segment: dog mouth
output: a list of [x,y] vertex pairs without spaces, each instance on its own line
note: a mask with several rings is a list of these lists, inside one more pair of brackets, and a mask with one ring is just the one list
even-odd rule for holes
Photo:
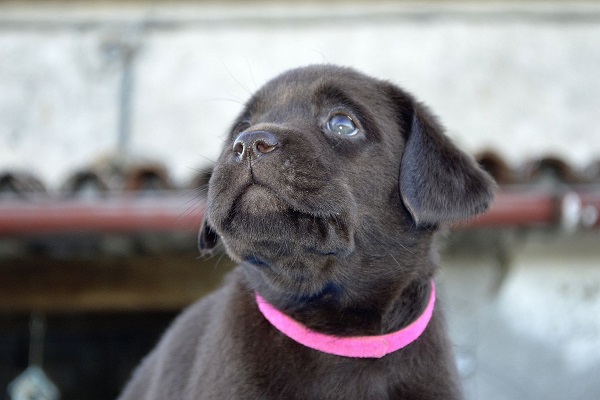
[[303,216],[314,220],[319,219],[334,221],[338,219],[343,218],[342,215],[347,214],[341,205],[334,205],[330,204],[315,207],[313,204],[309,204],[301,194],[303,190],[295,187],[285,190],[271,184],[266,180],[258,179],[253,175],[249,182],[242,185],[233,196],[232,207],[231,205],[230,215],[238,214],[245,214],[267,219],[278,214],[284,214],[299,217]]
[[307,256],[342,256],[352,251],[354,244],[354,217],[350,211],[341,207],[315,208],[302,202],[302,198],[292,198],[289,188],[274,188],[268,183],[249,178],[246,182],[238,182],[239,188],[235,190],[231,185],[219,195],[214,197],[209,203],[209,222],[218,232],[230,253],[240,261],[247,257],[259,257],[271,260],[280,258],[287,253],[301,253]]
[[235,198],[232,208],[234,212],[243,213],[260,216],[265,214],[283,212],[290,207],[272,188],[264,184],[253,181],[240,189],[239,193]]

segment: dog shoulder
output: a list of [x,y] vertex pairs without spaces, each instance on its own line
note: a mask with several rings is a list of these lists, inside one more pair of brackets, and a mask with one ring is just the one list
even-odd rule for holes
[[122,394],[117,400],[149,400],[171,398],[185,398],[194,372],[203,361],[210,357],[210,349],[214,347],[215,336],[212,332],[224,323],[225,309],[230,298],[231,290],[235,277],[228,277],[228,283],[215,292],[204,297],[187,308],[174,320],[152,352],[146,356],[134,373]]

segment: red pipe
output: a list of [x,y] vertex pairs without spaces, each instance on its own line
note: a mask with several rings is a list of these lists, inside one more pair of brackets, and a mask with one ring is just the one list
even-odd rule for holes
[[117,232],[156,231],[193,231],[198,229],[204,213],[204,200],[185,201],[184,196],[128,197],[100,199],[91,201],[81,200],[41,200],[16,202],[12,201],[0,201],[0,235],[29,235],[54,233],[87,232],[102,233]]
[[560,217],[560,202],[559,198],[553,195],[541,193],[505,192],[496,193],[495,201],[487,212],[469,221],[457,224],[458,228],[501,227],[510,227],[521,226],[526,227],[545,226],[557,223]]
[[[108,197],[104,199],[90,200],[75,199],[67,200],[31,200],[15,201],[0,200],[0,236],[84,232],[103,233],[116,232],[165,231],[194,231],[198,229],[204,213],[204,200],[197,198],[190,201],[193,196],[177,195]],[[490,227],[547,227],[560,224],[563,214],[563,200],[566,193],[558,194],[523,191],[503,191],[497,194],[496,199],[491,208],[484,214],[469,221],[456,224],[453,228],[462,229]],[[580,191],[576,192],[582,210],[592,211],[587,214],[597,216],[588,223],[588,227],[600,227],[600,218],[597,217],[600,209],[600,191]]]

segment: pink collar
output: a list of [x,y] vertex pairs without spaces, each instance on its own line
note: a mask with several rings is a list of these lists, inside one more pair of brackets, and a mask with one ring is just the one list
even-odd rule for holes
[[427,307],[419,318],[406,327],[396,332],[383,335],[375,336],[340,337],[323,334],[313,331],[276,309],[256,292],[256,298],[258,307],[266,319],[276,328],[288,337],[305,346],[326,353],[345,357],[366,358],[380,358],[404,347],[416,340],[425,330],[431,318],[435,302],[435,285],[432,279],[431,284],[431,295]]

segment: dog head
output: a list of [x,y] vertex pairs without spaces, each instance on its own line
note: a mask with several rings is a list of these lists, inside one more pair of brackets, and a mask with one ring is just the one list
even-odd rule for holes
[[493,197],[493,181],[473,160],[454,146],[430,112],[409,94],[390,83],[370,78],[351,69],[332,66],[310,66],[289,71],[270,81],[253,96],[231,128],[210,180],[205,221],[198,240],[201,251],[209,251],[221,239],[230,257],[246,267],[258,287],[284,295],[306,298],[369,290],[403,274],[415,274],[424,268],[420,259],[428,258],[432,232],[440,225],[474,216],[487,208]]

